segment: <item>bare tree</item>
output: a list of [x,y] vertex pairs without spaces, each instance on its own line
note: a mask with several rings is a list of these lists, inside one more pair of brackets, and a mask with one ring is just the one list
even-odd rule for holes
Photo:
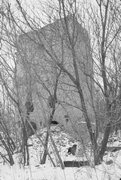
[[[96,151],[97,147],[97,143],[95,137],[91,124],[91,120],[89,116],[89,113],[86,106],[87,106],[85,99],[84,91],[82,90],[84,87],[84,81],[81,85],[80,75],[80,71],[82,72],[81,67],[85,72],[85,69],[90,71],[89,72],[88,77],[85,78],[88,83],[88,85],[87,89],[90,88],[90,92],[88,89],[89,97],[91,94],[93,89],[91,84],[92,80],[91,81],[92,71],[89,70],[92,69],[85,68],[87,62],[88,64],[89,62],[88,67],[92,66],[91,61],[92,60],[89,61],[90,52],[89,41],[87,34],[83,31],[83,35],[85,39],[85,54],[82,54],[82,56],[80,61],[76,50],[76,49],[78,45],[80,36],[78,38],[79,30],[79,25],[77,21],[76,14],[77,12],[76,3],[75,1],[72,5],[70,2],[67,4],[63,1],[59,2],[59,8],[58,13],[59,11],[58,17],[61,19],[57,21],[56,27],[54,27],[55,24],[50,25],[50,30],[48,27],[39,31],[39,30],[35,32],[35,37],[31,37],[34,35],[28,33],[27,35],[36,45],[41,46],[46,54],[46,62],[49,63],[53,62],[56,66],[58,68],[62,71],[65,76],[66,81],[68,80],[70,84],[67,88],[71,88],[74,93],[75,90],[75,97],[80,99],[80,106],[79,108],[83,113],[87,126],[90,137],[92,144],[93,150]],[[28,27],[34,30],[33,26],[30,22],[21,5],[19,1],[17,1],[17,3],[25,21],[26,21]],[[56,36],[55,40],[57,41],[57,46],[55,47],[51,38],[46,39],[48,38],[46,36],[52,35],[52,33]],[[70,62],[68,61],[67,63],[67,57],[65,60],[65,51],[65,47],[68,54],[69,53],[71,57]],[[60,48],[58,54],[56,47],[61,47]],[[38,37],[39,41],[36,41],[35,38],[36,37]],[[48,31],[46,35],[44,31],[44,30]],[[85,62],[82,60],[83,59],[85,59]],[[56,38],[60,38],[58,39],[56,40]],[[61,56],[59,55],[62,54]]]
[[[44,146],[44,153],[42,162],[47,160],[46,159],[47,154],[48,154],[53,164],[55,164],[54,163],[47,149],[48,143],[49,133],[51,137],[51,135],[49,131],[51,123],[52,120],[56,109],[57,97],[56,92],[57,94],[57,90],[59,78],[61,71],[59,70],[56,75],[57,75],[55,79],[54,85],[51,85],[43,81],[41,77],[42,74],[36,72],[35,65],[32,66],[30,61],[29,63],[27,57],[26,59],[25,48],[23,52],[21,44],[18,39],[19,35],[19,31],[21,31],[21,30],[17,25],[13,15],[12,12],[11,8],[9,4],[4,4],[6,8],[4,13],[1,13],[2,17],[3,17],[4,21],[1,21],[2,27],[3,27],[2,32],[2,47],[1,52],[5,52],[9,53],[11,62],[9,62],[9,60],[7,56],[3,53],[1,56],[1,66],[5,68],[3,68],[3,72],[1,75],[1,80],[4,87],[7,93],[9,98],[11,99],[14,104],[14,108],[16,115],[18,111],[20,120],[22,121],[22,149],[24,160],[24,165],[29,163],[29,152],[27,143],[29,135],[28,128],[28,126],[30,122],[30,114],[34,111],[34,107],[32,98],[33,94],[32,84],[31,83],[38,81],[41,86],[42,90],[42,92],[40,91],[39,90],[39,95],[43,96],[43,94],[43,90],[46,97],[48,92],[50,99],[48,103],[48,98],[43,97],[45,100],[47,105],[49,102],[49,109],[51,108],[50,116],[48,120],[47,121],[47,128],[48,126],[47,136],[45,142],[45,146],[41,139],[41,141]],[[17,59],[17,58],[22,61],[22,62],[25,66],[24,76],[23,81],[18,75],[18,63],[20,63]],[[51,142],[54,146],[58,157],[62,167],[63,169],[63,164],[60,157],[55,145],[53,141]],[[25,93],[21,94],[21,85],[25,84],[24,89],[25,87]],[[45,71],[44,74],[49,74],[44,66],[42,66],[40,70],[41,71]],[[9,80],[3,77],[3,73],[8,73],[7,74],[7,76],[11,82],[11,83],[6,80]],[[5,22],[8,26],[9,27],[5,27]],[[22,100],[20,96],[23,95]],[[33,74],[34,71],[34,76]],[[50,85],[50,90],[49,88]]]
[[[84,117],[92,146],[94,158],[94,163],[97,164],[102,161],[106,148],[112,125],[113,125],[120,120],[120,64],[119,60],[120,54],[120,6],[120,2],[111,0],[101,1],[103,0],[96,1],[95,8],[90,3],[90,9],[87,3],[82,9],[84,13],[79,14],[79,10],[81,9],[80,4],[75,1],[69,1],[59,0],[56,4],[50,3],[49,8],[51,15],[46,12],[44,13],[51,23],[40,30],[40,24],[44,24],[44,17],[38,17],[37,14],[33,13],[35,18],[26,13],[19,0],[16,0],[17,6],[21,15],[21,19],[18,18],[12,10],[9,4],[7,4],[7,9],[8,15],[5,11],[0,13],[3,17],[7,17],[14,25],[14,29],[16,29],[22,33],[19,37],[19,42],[16,43],[17,50],[22,59],[25,59],[25,66],[28,63],[35,75],[35,79],[40,82],[41,80],[41,87],[44,87],[51,98],[50,105],[52,109],[52,113],[49,119],[49,125],[52,120],[55,110],[55,106],[57,98],[56,93],[56,84],[54,87],[54,93],[50,93],[46,85],[47,80],[42,79],[42,75],[46,76],[50,69],[43,68],[45,64],[61,71],[60,80],[58,86],[61,96],[58,102],[62,102],[63,96],[67,93],[69,98],[66,98],[66,103],[71,105],[82,113]],[[95,105],[94,93],[94,85],[99,87],[103,98],[105,107],[105,127],[101,144],[98,144],[98,118]],[[25,58],[25,54],[21,51],[32,51],[34,48],[38,54],[40,50],[41,63],[29,62],[30,58],[36,59],[34,55],[28,53],[26,59]],[[97,126],[94,133],[91,121],[90,110],[93,111],[94,116],[93,117]],[[37,67],[39,65],[42,72],[38,73]],[[47,149],[48,136],[47,134],[45,149]],[[21,48],[17,46],[23,42],[23,47]],[[91,100],[87,104],[87,96]],[[31,32],[26,33],[26,28]],[[87,20],[85,23],[83,17]],[[82,49],[80,48],[80,44],[82,45]],[[48,124],[48,131],[50,127]],[[80,21],[81,25],[77,22]],[[81,53],[78,53],[79,49]],[[81,33],[83,37],[79,34]],[[30,40],[31,42],[29,47]]]
[[118,112],[120,111],[117,104],[119,103],[120,79],[120,61],[117,57],[120,52],[119,47],[120,47],[119,42],[120,44],[120,24],[119,22],[121,17],[120,16],[120,2],[118,1],[114,1],[109,0],[105,1],[96,1],[96,12],[92,5],[91,5],[89,10],[88,6],[86,9],[89,19],[88,27],[90,27],[90,32],[92,39],[93,48],[92,51],[94,63],[95,70],[96,84],[100,88],[102,95],[103,100],[105,109],[104,124],[105,122],[104,134],[102,142],[101,141],[101,146],[98,150],[96,160],[95,159],[96,164],[101,160],[103,159],[103,156],[105,152],[108,140],[111,130],[111,128],[115,122],[113,121],[118,121],[120,120],[120,116]]

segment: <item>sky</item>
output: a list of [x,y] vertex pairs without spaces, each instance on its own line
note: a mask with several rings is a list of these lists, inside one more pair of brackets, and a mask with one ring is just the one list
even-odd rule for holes
[[[21,2],[22,6],[26,12],[30,16],[32,17],[30,18],[37,20],[37,19],[42,17],[42,21],[49,21],[48,18],[49,15],[52,16],[54,12],[52,7],[54,7],[58,5],[58,0],[18,0]],[[14,9],[12,10],[18,14],[18,6],[16,0],[4,0],[0,0],[1,2],[4,1],[8,2],[9,1],[9,4],[10,2],[12,8]],[[96,4],[96,0],[76,0],[78,4],[79,3],[80,4],[81,3],[85,3],[83,2],[87,3],[88,6],[89,2],[93,3],[94,5]],[[81,5],[80,6],[81,8]]]

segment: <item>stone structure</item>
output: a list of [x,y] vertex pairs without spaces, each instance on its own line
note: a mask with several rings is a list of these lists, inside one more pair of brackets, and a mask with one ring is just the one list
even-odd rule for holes
[[[55,82],[56,76],[58,72],[57,64],[62,63],[65,68],[74,76],[73,62],[73,58],[71,49],[68,37],[68,31],[70,36],[74,41],[74,46],[76,55],[76,59],[78,66],[80,79],[86,103],[87,108],[90,115],[91,120],[93,121],[93,111],[91,105],[93,95],[94,85],[89,77],[93,75],[93,64],[91,54],[90,42],[88,34],[86,30],[78,23],[77,19],[72,16],[68,16],[66,19],[67,27],[65,24],[65,19],[57,20],[53,23],[47,25],[39,30],[31,31],[25,34],[20,35],[18,41],[18,51],[17,55],[18,63],[17,68],[18,78],[20,93],[22,98],[22,102],[25,103],[27,93],[31,91],[34,105],[34,112],[31,114],[31,118],[37,122],[44,121],[45,118],[46,120],[50,110],[48,107],[47,102],[49,95],[48,91],[46,87],[53,93],[53,86]],[[80,120],[84,121],[83,115],[79,109],[74,107],[80,107],[80,100],[78,94],[75,90],[71,81],[66,74],[62,72],[59,82],[57,94],[57,97],[61,103],[57,105],[57,109],[54,118],[58,121],[65,125],[69,130],[77,123],[78,128],[78,120],[80,123]],[[69,106],[70,103],[74,106]],[[89,76],[87,76],[84,74],[88,74]],[[92,98],[90,93],[90,92],[92,93]],[[69,102],[67,104],[63,102]],[[66,116],[66,121],[64,120]]]

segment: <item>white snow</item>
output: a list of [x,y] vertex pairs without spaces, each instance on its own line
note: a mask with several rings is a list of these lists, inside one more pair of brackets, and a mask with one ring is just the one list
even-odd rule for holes
[[94,168],[89,167],[75,168],[65,168],[63,171],[62,169],[58,167],[54,168],[47,165],[35,167],[34,166],[26,167],[22,167],[20,168],[19,166],[15,165],[11,167],[7,165],[1,165],[0,168],[0,180],[65,180],[63,179],[70,180],[119,180],[119,179],[121,176],[121,166],[115,164],[115,163],[111,165],[105,165],[105,163],[100,164],[102,165],[97,166]]
[[[40,157],[43,149],[39,139],[34,136],[30,139],[29,140],[29,144],[33,144],[34,145],[29,148],[30,156],[30,163],[29,167],[27,166],[23,167],[20,163],[21,158],[21,154],[14,154],[15,164],[11,167],[7,164],[0,163],[0,180],[119,180],[121,177],[121,150],[114,153],[114,152],[110,153],[110,151],[104,158],[104,159],[103,163],[95,167],[85,166],[79,168],[71,167],[67,167],[63,170],[59,167],[52,167],[52,165],[50,162],[49,157],[47,160],[45,165],[41,165],[39,164],[40,160]],[[72,138],[68,135],[66,133],[58,131],[58,132],[54,130],[52,135],[59,152],[62,158],[62,160],[75,160],[79,159],[78,155],[76,156],[71,155],[67,155],[67,148],[75,143],[78,144],[78,142],[74,142],[73,138]],[[53,149],[50,142],[49,143],[49,152],[51,152],[51,154],[54,160],[55,160],[55,156],[53,152]],[[43,140],[46,133],[46,131],[45,129],[41,131],[41,137]],[[119,141],[114,141],[116,142],[112,143],[115,146],[120,146],[121,144]],[[2,150],[1,148],[0,151]]]

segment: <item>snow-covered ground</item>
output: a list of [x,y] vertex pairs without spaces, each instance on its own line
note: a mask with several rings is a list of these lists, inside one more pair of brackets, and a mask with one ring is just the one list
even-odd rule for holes
[[[26,166],[24,167],[19,163],[21,159],[21,154],[16,154],[14,155],[15,163],[12,167],[6,164],[0,163],[0,180],[120,180],[121,176],[121,151],[113,152],[114,153],[109,152],[104,158],[104,162],[101,164],[95,167],[85,166],[79,168],[71,167],[66,167],[63,171],[60,167],[52,167],[52,165],[49,159],[47,159],[47,161],[45,165],[41,165],[39,164],[43,149],[42,145],[37,137],[35,137],[35,135],[29,139],[28,143],[34,145],[29,147],[30,155],[30,167]],[[83,159],[83,152],[80,153],[81,149],[82,150],[81,146],[78,141],[75,141],[74,139],[64,132],[59,129],[61,128],[56,128],[56,131],[53,126],[52,133],[52,135],[55,143],[61,156],[63,161],[68,160],[78,160]],[[69,147],[73,145],[73,144],[77,144],[78,148],[75,156],[71,155],[68,155],[67,151]],[[57,162],[53,148],[50,142],[49,143],[49,150],[50,154],[54,160],[55,161]],[[40,139],[44,139],[46,133],[46,129],[45,129],[38,133],[38,135],[42,138]],[[121,141],[117,140],[111,144],[110,145],[111,147],[112,145],[116,146],[121,146]],[[58,166],[58,162],[57,165]]]

